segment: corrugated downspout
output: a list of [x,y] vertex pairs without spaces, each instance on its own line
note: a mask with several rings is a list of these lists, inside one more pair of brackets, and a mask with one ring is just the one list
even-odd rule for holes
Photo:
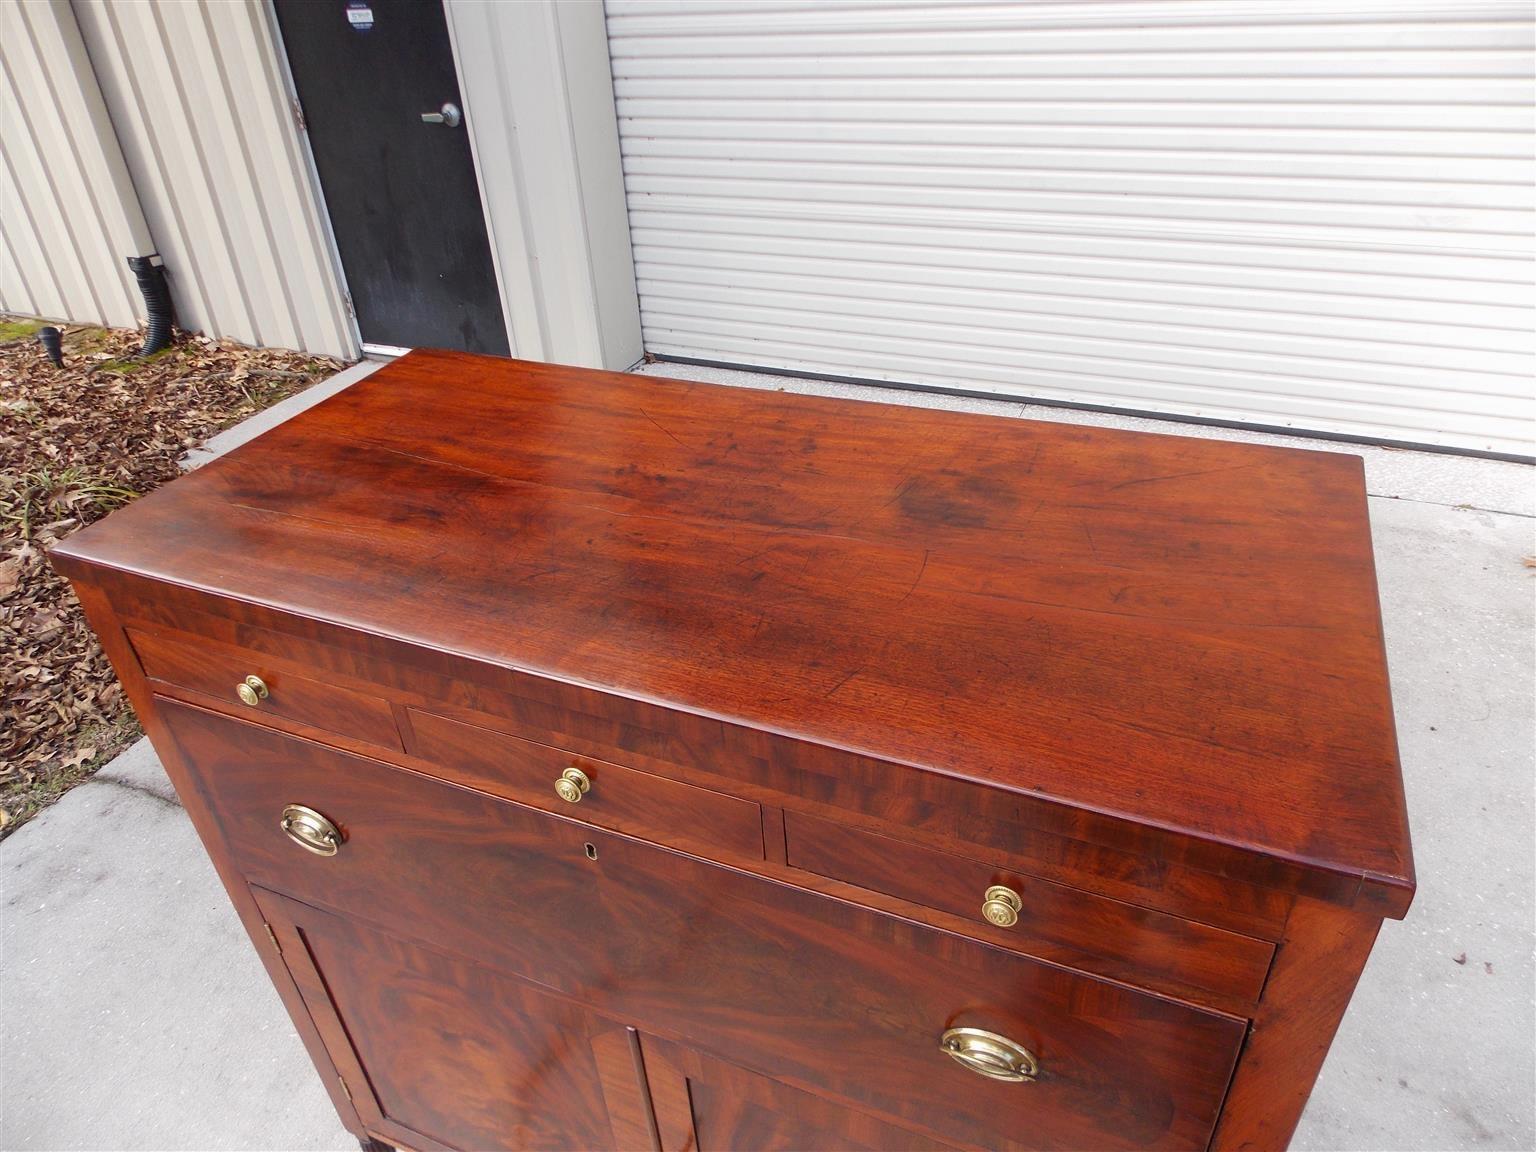
[[58,327],[49,325],[41,328],[36,333],[39,343],[51,362],[57,367],[62,368],[64,364],[62,352],[61,332]]
[[128,257],[127,263],[135,276],[146,306],[147,324],[144,342],[139,352],[139,356],[149,356],[167,347],[171,343],[173,313],[171,301],[165,278],[163,265],[158,255]]

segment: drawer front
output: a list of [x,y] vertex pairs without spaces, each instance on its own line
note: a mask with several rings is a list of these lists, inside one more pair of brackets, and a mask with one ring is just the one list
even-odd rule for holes
[[[952,854],[787,811],[785,825],[788,860],[792,866],[972,919],[979,936],[1053,961],[1182,996],[1210,993],[1242,1007],[1257,1002],[1273,953],[1272,944]],[[1003,927],[989,921],[983,907],[991,893],[993,913],[1015,922]],[[992,894],[995,885],[1009,892]]]
[[[757,803],[583,756],[413,709],[410,713],[410,753],[433,762],[447,779],[582,821],[695,851],[725,851],[761,860],[763,853],[761,810]],[[579,774],[575,793],[564,774],[573,768]],[[555,787],[564,778],[567,786],[563,797]]]
[[705,772],[735,793],[741,787],[767,803],[802,800],[846,811],[855,819],[915,831],[943,850],[1008,861],[1034,875],[1269,940],[1281,939],[1294,897],[1281,889],[1256,887],[1231,874],[1197,869],[1148,845],[1127,844],[1117,835],[1112,848],[1088,828],[1045,822],[1015,794],[735,725],[505,668],[492,667],[395,641],[159,583],[126,582],[112,591],[121,615],[157,632],[192,632],[238,650],[259,653],[316,680],[387,686],[388,692],[480,728],[502,730],[533,741],[665,776]]
[[[269,657],[220,644],[185,642],[130,628],[127,633],[148,678],[206,695],[258,723],[271,716],[348,736],[398,751],[403,748],[390,704],[384,699],[303,675]],[[248,703],[237,691],[251,677],[257,677],[264,693]]]
[[[735,1064],[955,1143],[986,1149],[1201,1148],[1208,1142],[1244,1032],[1244,1021],[1118,985],[812,892],[668,850],[176,703],[164,702],[162,710],[246,876],[260,885],[361,918],[581,999],[592,1009],[723,1056]],[[980,1029],[1023,1045],[1040,1062],[1037,1080],[1006,1083],[968,1070],[940,1049],[941,1035],[953,1028]],[[343,840],[334,856],[320,856],[290,843],[278,826],[279,812],[297,801],[333,819]]]

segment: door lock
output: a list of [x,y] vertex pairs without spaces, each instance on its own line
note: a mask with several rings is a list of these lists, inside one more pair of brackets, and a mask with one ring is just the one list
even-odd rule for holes
[[433,124],[442,124],[450,128],[456,128],[461,123],[462,113],[458,106],[452,103],[444,103],[438,112],[421,114],[421,122]]

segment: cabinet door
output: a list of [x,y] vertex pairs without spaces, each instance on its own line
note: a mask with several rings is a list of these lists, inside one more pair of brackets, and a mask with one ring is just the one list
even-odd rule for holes
[[257,888],[255,894],[340,1076],[367,1127],[376,1137],[415,1149],[634,1149],[654,1146],[636,1036],[631,1029],[468,960],[403,940]]
[[642,1042],[661,1148],[666,1152],[733,1152],[742,1148],[762,1152],[853,1152],[917,1152],[921,1150],[950,1150],[954,1147],[925,1134],[896,1125],[792,1087],[693,1049],[645,1035]]

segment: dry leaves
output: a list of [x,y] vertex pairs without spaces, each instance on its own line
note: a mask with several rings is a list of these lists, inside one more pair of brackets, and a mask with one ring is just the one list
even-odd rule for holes
[[0,345],[0,837],[79,781],[137,737],[139,727],[66,582],[52,571],[43,553],[52,543],[177,475],[181,456],[220,430],[333,373],[342,366],[330,359],[187,337],[147,361],[133,358],[142,337],[136,332],[73,327],[64,333],[65,368],[55,369],[30,335]]

